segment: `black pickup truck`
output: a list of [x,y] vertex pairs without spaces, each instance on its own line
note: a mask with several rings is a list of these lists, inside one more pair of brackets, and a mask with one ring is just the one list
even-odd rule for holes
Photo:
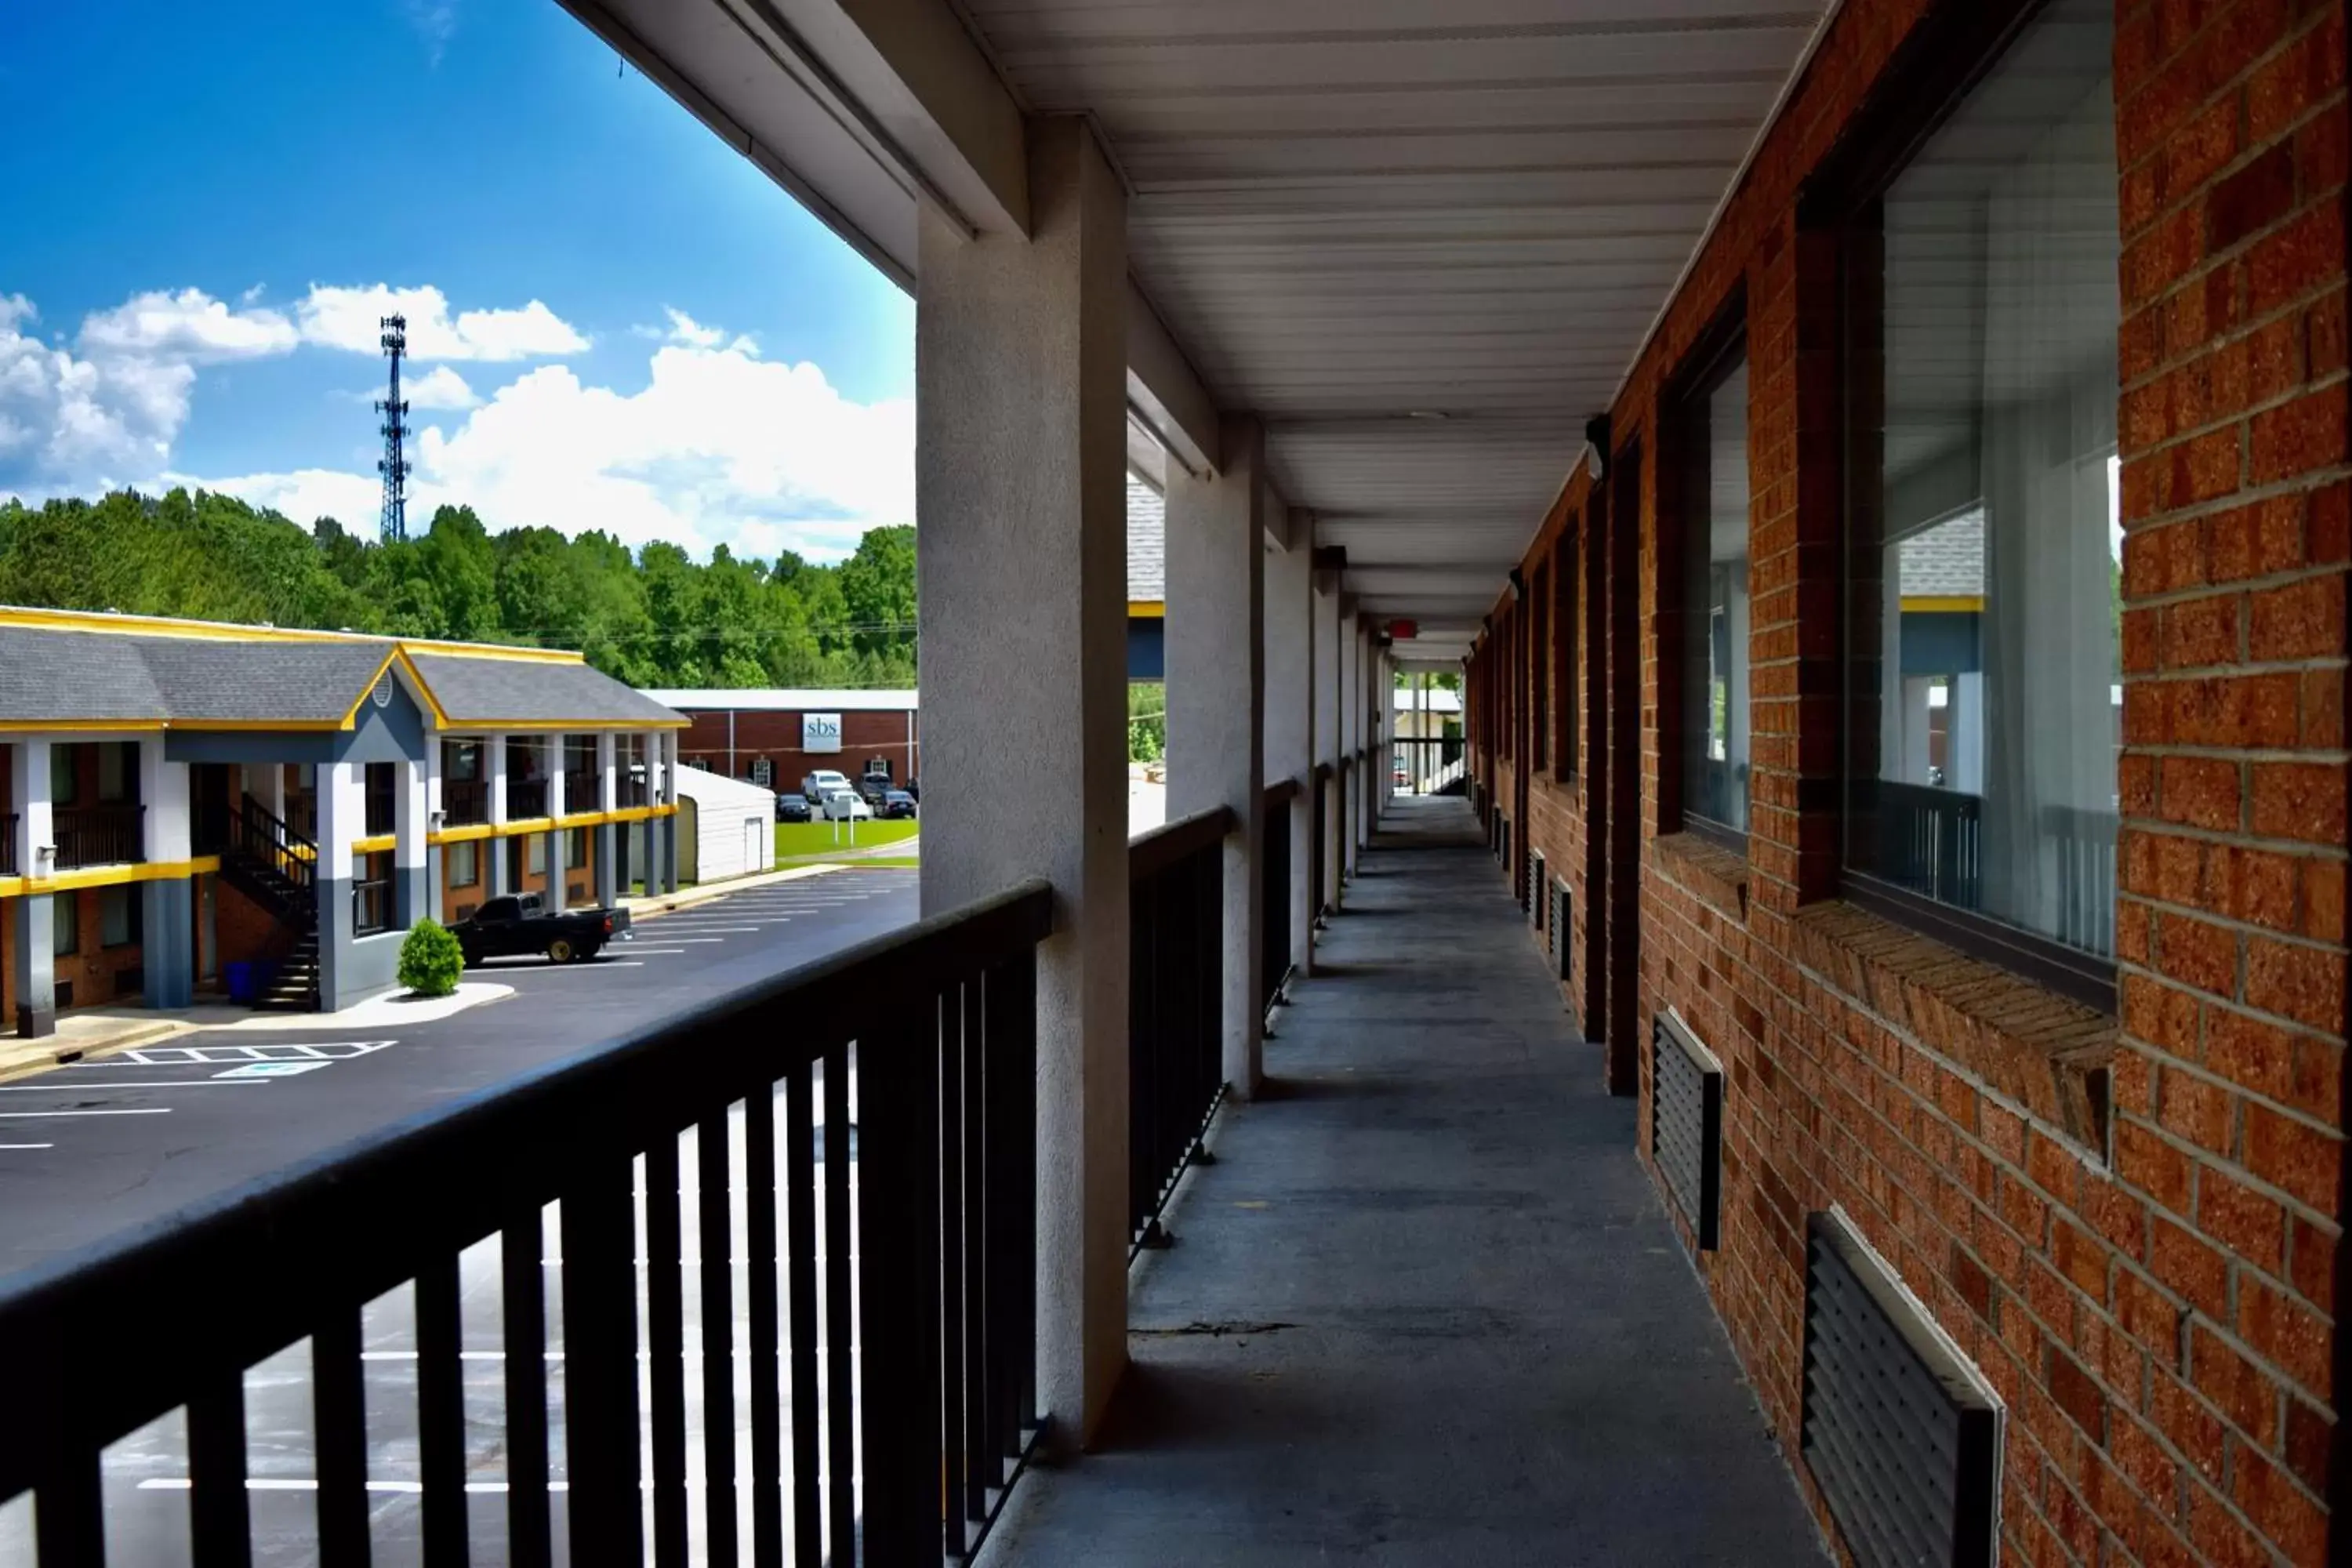
[[448,928],[460,942],[466,966],[476,967],[489,958],[539,953],[560,964],[592,958],[609,942],[629,931],[629,915],[625,909],[599,908],[555,912],[545,911],[539,894],[492,897],[471,915]]

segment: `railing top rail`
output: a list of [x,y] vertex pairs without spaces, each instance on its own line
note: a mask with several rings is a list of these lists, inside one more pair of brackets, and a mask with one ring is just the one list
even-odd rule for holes
[[[871,1022],[875,998],[980,973],[1041,941],[1053,927],[1051,886],[1037,879],[698,1005],[677,1015],[379,1131],[88,1247],[0,1280],[0,1331],[45,1347],[26,1408],[68,1410],[79,1436],[109,1442],[184,1403],[200,1369],[249,1365],[308,1332],[324,1311],[355,1306],[406,1281],[421,1258],[466,1246],[560,1195],[583,1169],[676,1131],[774,1080]],[[0,1423],[0,1499],[36,1483],[55,1437],[38,1423]],[[161,1336],[137,1331],[164,1300],[187,1332]],[[693,1071],[678,1072],[674,1052],[691,1050]]]
[[1129,877],[1131,882],[1155,874],[1196,850],[1221,841],[1233,828],[1234,814],[1228,806],[1219,805],[1181,817],[1129,840]]
[[1264,791],[1264,805],[1269,810],[1287,804],[1300,793],[1300,784],[1296,777],[1288,777],[1265,784]]

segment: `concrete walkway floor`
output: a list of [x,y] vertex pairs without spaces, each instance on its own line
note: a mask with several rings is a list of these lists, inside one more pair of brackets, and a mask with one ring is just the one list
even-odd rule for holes
[[1634,1153],[1634,1103],[1605,1094],[1598,1047],[1580,1042],[1463,802],[1400,800],[1328,933],[1321,973],[1301,984],[1266,1048],[1268,1095],[1227,1111],[1211,1138],[1220,1163],[1195,1173],[1170,1218],[1179,1244],[1138,1266],[1131,1300],[1131,1365],[1096,1453],[1024,1479],[982,1558],[987,1565],[1382,1564],[1818,1564],[1827,1560],[1785,1465]]

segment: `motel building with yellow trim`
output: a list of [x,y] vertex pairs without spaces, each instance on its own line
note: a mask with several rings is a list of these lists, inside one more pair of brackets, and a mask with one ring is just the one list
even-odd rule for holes
[[26,1037],[51,1034],[60,1009],[133,1001],[172,1009],[232,987],[266,1005],[336,1009],[392,984],[402,937],[425,914],[452,921],[499,892],[538,892],[551,907],[612,902],[632,886],[675,889],[679,714],[592,668],[574,652],[0,606],[0,1016]]

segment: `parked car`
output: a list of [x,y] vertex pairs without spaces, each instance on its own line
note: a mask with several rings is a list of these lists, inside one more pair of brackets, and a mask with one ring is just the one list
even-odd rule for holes
[[856,793],[871,806],[879,811],[885,797],[895,786],[888,775],[869,773],[860,777],[856,785]]
[[874,809],[853,789],[845,786],[834,789],[825,795],[823,803],[823,815],[827,821],[851,821],[874,818]]
[[780,793],[776,797],[776,818],[779,822],[807,823],[812,820],[813,813],[811,802],[803,794]]
[[489,958],[540,953],[552,963],[564,963],[594,957],[607,942],[628,932],[631,919],[626,909],[599,908],[551,912],[545,910],[538,894],[494,897],[482,904],[473,914],[448,928],[459,942],[466,967],[476,967]]
[[820,804],[830,791],[850,787],[849,781],[845,774],[834,770],[818,770],[805,776],[802,782],[802,794],[813,805]]
[[918,804],[913,795],[905,790],[893,788],[885,792],[877,815],[884,819],[910,819],[918,816]]
[[910,777],[903,787],[906,793],[912,798],[919,804],[919,779]]

